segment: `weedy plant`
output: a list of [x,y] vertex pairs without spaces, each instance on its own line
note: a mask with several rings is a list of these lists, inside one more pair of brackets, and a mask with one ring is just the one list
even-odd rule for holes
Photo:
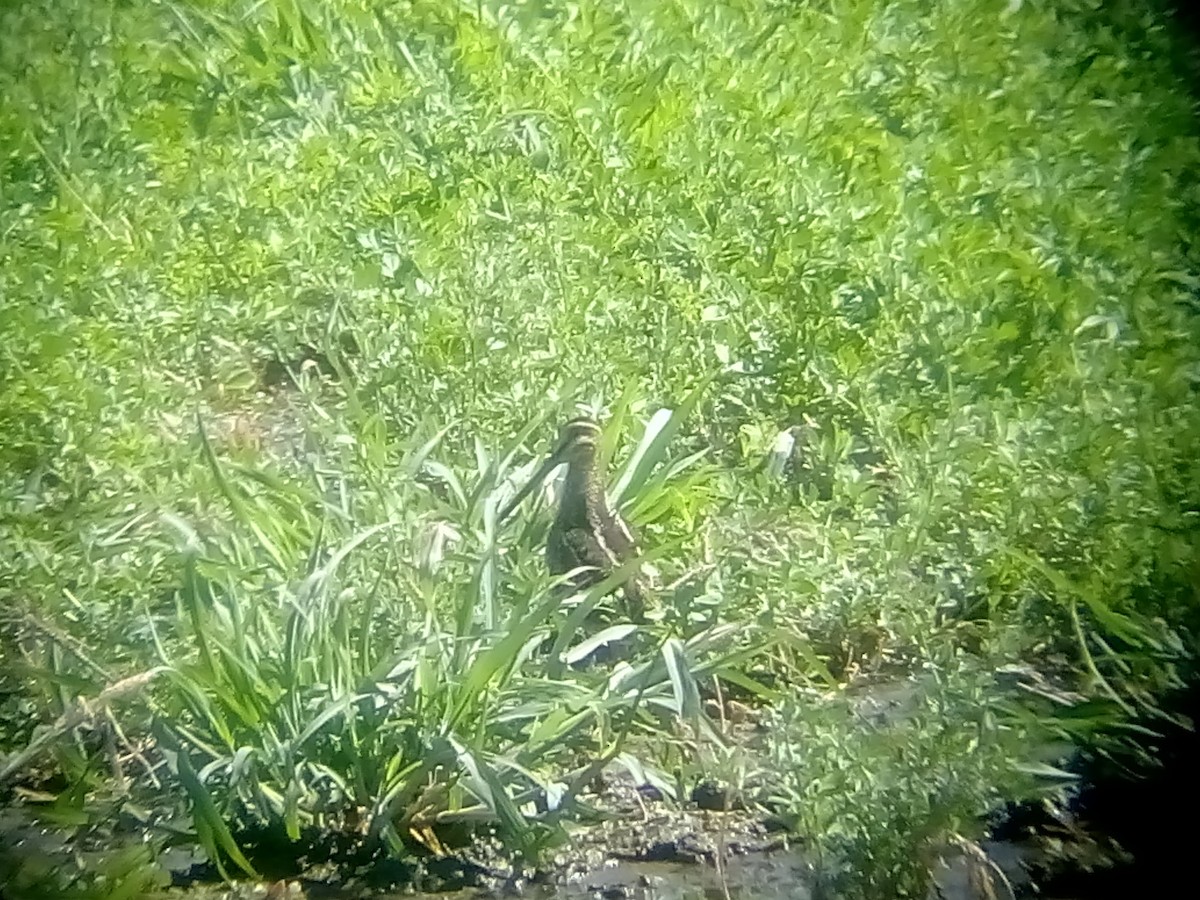
[[[539,419],[498,455],[476,443],[476,470],[467,478],[435,459],[441,434],[402,452],[397,465],[380,470],[368,464],[327,480],[324,492],[269,477],[256,468],[220,461],[202,431],[199,445],[230,522],[205,536],[177,515],[165,519],[178,536],[182,571],[174,633],[155,635],[170,687],[158,702],[155,732],[189,801],[198,834],[214,860],[226,856],[252,873],[233,836],[233,825],[264,824],[297,840],[305,827],[338,828],[354,817],[398,853],[414,841],[441,854],[445,829],[464,822],[489,826],[517,857],[531,863],[559,835],[557,819],[600,766],[618,757],[631,730],[658,729],[665,717],[699,716],[695,678],[729,664],[720,654],[723,628],[647,635],[649,653],[602,673],[571,668],[600,644],[630,635],[633,624],[581,635],[580,626],[622,573],[585,592],[570,608],[543,575],[512,586],[505,562],[523,553],[520,543],[505,548],[494,517],[515,473],[511,464],[521,443],[545,423]],[[668,446],[697,399],[698,391],[676,410],[654,415],[617,481],[617,495],[635,511],[670,508],[668,493],[700,458],[696,454],[671,462]],[[359,461],[391,456],[366,447]]]
[[950,667],[892,690],[900,697],[881,709],[870,702],[871,694],[825,696],[817,692],[780,706],[774,725],[786,738],[773,744],[773,762],[782,776],[777,782],[779,808],[797,817],[796,828],[810,836],[820,895],[843,897],[928,897],[939,860],[984,837],[983,819],[1004,798],[1031,796],[1039,784],[1012,764],[1030,752],[1030,730],[1016,727],[1001,713],[989,673],[978,672],[972,679]]
[[[144,6],[32,0],[0,11],[0,322],[0,654],[0,738],[19,763],[30,746],[74,783],[113,756],[143,772],[136,723],[151,716],[211,852],[240,866],[233,826],[252,820],[293,836],[307,828],[366,828],[383,844],[447,842],[453,823],[489,823],[519,856],[549,844],[587,767],[703,706],[709,683],[789,706],[772,743],[778,803],[807,837],[875,886],[920,891],[916,858],[994,800],[982,781],[1020,792],[971,741],[1006,749],[1008,732],[1081,742],[1154,707],[1196,650],[1197,470],[1197,132],[1183,79],[1194,69],[1162,17],[1146,4],[963,2],[560,3],[258,0]],[[607,602],[597,593],[561,605],[540,569],[540,511],[497,525],[494,516],[550,422],[523,424],[582,395],[570,380],[612,403],[606,451],[637,437],[613,484],[613,498],[643,530],[662,593],[646,626],[581,629]],[[862,737],[826,709],[827,694],[861,678],[935,673],[921,725]],[[77,701],[164,665],[138,705],[76,717]],[[1018,694],[980,674],[1022,661],[1042,672]],[[638,648],[624,666],[578,667],[606,641]],[[959,773],[964,789],[921,799],[937,769]],[[653,411],[708,381],[688,415]],[[981,724],[966,699],[978,690],[997,720]]]

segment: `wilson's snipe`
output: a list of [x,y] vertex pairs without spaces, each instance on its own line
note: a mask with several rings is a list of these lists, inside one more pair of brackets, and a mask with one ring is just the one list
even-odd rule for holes
[[[598,467],[598,445],[601,434],[599,426],[589,418],[575,418],[561,428],[558,444],[540,469],[500,513],[500,521],[505,520],[515,507],[559,465],[565,462],[568,467],[555,519],[548,533],[546,549],[547,566],[552,575],[562,575],[582,567],[589,567],[571,580],[577,591],[601,581],[615,569],[638,555],[636,540],[620,514],[610,509],[606,497],[603,473]],[[622,586],[627,616],[634,621],[641,621],[644,611],[644,598],[639,578],[635,571]]]

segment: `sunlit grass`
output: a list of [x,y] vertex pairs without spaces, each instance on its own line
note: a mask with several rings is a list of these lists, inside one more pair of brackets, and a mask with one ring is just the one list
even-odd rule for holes
[[[226,829],[258,820],[291,834],[360,816],[394,852],[409,852],[451,822],[495,828],[514,854],[532,859],[553,842],[582,779],[633,735],[672,735],[671,715],[692,718],[712,675],[787,709],[772,752],[784,760],[797,740],[819,747],[777,784],[776,801],[806,812],[799,825],[843,861],[872,847],[918,866],[887,883],[915,886],[927,875],[923,853],[1029,785],[1011,770],[1014,737],[1066,733],[1073,739],[1152,703],[1193,645],[1196,492],[1194,180],[1198,149],[1176,47],[1154,13],[1089,4],[917,3],[314,4],[277,0],[117,9],[93,4],[29,4],[3,13],[0,408],[0,595],[12,622],[3,652],[46,722],[128,675],[166,667],[127,728],[156,735],[209,850],[240,865]],[[573,667],[605,637],[629,637],[600,593],[565,608],[540,566],[544,510],[497,525],[496,508],[531,469],[557,424],[583,407],[601,414],[612,496],[642,532],[660,588],[650,618],[613,669]],[[858,673],[936,672],[931,704],[968,695],[997,714],[977,721],[949,702],[944,723],[863,743],[826,693]],[[1016,659],[1046,664],[1103,713],[1071,721],[1004,699],[988,672]],[[916,799],[932,759],[959,773],[965,788],[929,811]],[[896,789],[868,780],[889,739],[902,743]],[[832,775],[842,746],[868,781],[849,791]],[[25,747],[31,724],[4,707],[5,742]],[[852,817],[887,795],[896,816]],[[972,762],[972,740],[999,749]]]

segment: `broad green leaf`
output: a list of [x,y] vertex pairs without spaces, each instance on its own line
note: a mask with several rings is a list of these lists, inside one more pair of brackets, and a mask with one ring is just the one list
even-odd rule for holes
[[566,652],[564,658],[568,665],[574,665],[586,659],[599,648],[613,642],[617,642],[638,631],[638,625],[626,623],[607,627],[572,647]]
[[676,638],[669,638],[664,644],[661,652],[668,672],[674,696],[676,711],[680,717],[689,720],[697,719],[701,713],[701,705],[698,689],[683,644]]

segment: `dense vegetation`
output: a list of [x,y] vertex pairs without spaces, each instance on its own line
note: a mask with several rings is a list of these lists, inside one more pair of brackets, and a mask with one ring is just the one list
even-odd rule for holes
[[[1182,52],[1155,13],[1083,0],[1050,4],[908,0],[373,3],[361,0],[112,4],[39,0],[0,12],[0,605],[4,618],[0,719],[6,792],[17,778],[85,817],[132,802],[187,810],[200,841],[232,872],[253,869],[236,836],[252,826],[282,833],[363,831],[397,856],[438,847],[461,824],[492,829],[516,859],[537,863],[600,764],[614,759],[675,793],[708,776],[772,799],[848,893],[922,896],[933,850],[979,837],[980,816],[1038,787],[1029,748],[1057,739],[1090,741],[1153,707],[1194,653],[1197,622],[1199,277],[1192,239],[1200,158]],[[497,524],[495,513],[563,421],[583,408],[600,415],[615,463],[614,493],[642,533],[661,585],[650,622],[629,637],[600,591],[565,609],[541,566],[542,511]],[[774,722],[763,759],[722,746],[704,709],[717,677]],[[866,672],[914,676],[913,713],[901,723],[869,724],[853,714],[842,688]],[[631,641],[621,662],[573,667],[605,622]],[[1009,676],[1020,663],[1054,689],[1014,694]],[[72,888],[99,890],[144,871],[121,865]]]

